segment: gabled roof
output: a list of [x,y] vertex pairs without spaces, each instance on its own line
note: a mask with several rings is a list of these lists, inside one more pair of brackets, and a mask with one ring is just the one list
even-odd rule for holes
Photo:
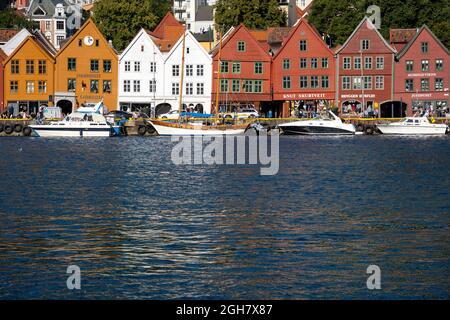
[[27,13],[28,16],[32,17],[36,9],[39,8],[44,11],[45,15],[41,16],[36,16],[36,18],[41,18],[45,19],[50,18],[54,16],[55,12],[56,5],[60,3],[66,8],[70,5],[67,0],[32,0],[29,5]]
[[[186,41],[188,38],[192,40],[204,54],[208,59],[212,59],[211,58],[208,53],[204,48],[195,38],[190,31],[187,30],[185,33]],[[175,43],[175,44],[167,55],[166,60],[167,61],[174,52],[181,46],[182,46],[183,36]]]
[[426,25],[423,25],[416,34],[402,50],[398,53],[397,58],[400,59],[411,47],[423,31],[427,31],[433,38],[443,49],[449,56],[450,54],[450,53],[449,49],[445,47],[445,46]]
[[81,26],[81,28],[73,35],[72,35],[70,39],[65,43],[63,47],[61,47],[56,56],[57,57],[77,38],[80,33],[84,31],[84,30],[88,25],[92,24],[95,30],[96,30],[106,43],[108,47],[112,54],[118,58],[118,54],[116,50],[111,46],[109,45],[107,40],[100,30],[98,28],[91,17]]
[[1,47],[6,54],[9,55],[20,45],[25,38],[31,35],[31,34],[27,29],[23,28],[3,45]]
[[171,31],[177,28],[168,28],[171,27],[177,27],[181,29],[182,29],[182,34],[184,31],[184,27],[174,16],[171,12],[168,12],[153,31],[151,33],[152,36],[159,38],[167,38],[168,36],[166,33]]
[[150,36],[149,31],[144,28],[141,28],[141,29],[136,35],[133,39],[128,45],[122,53],[120,54],[119,59],[120,61],[126,55],[137,42],[142,36],[143,36],[147,37],[148,41],[154,46],[156,50],[155,50],[159,55],[162,59],[162,55],[158,47],[153,40],[154,39]]
[[267,29],[268,35],[268,39],[267,39],[269,44],[282,43],[284,40],[290,33],[292,29],[291,27],[271,27]]
[[361,21],[359,24],[348,38],[344,44],[337,51],[336,49],[336,54],[339,54],[343,49],[347,47],[348,44],[352,39],[361,27],[366,23],[368,24],[368,28],[375,31],[378,36],[389,50],[393,53],[397,52],[395,48],[392,47],[380,33],[378,30],[367,16],[365,16]]
[[8,57],[4,62],[4,66],[5,65],[14,57],[16,53],[20,51],[23,46],[29,41],[32,41],[41,51],[43,53],[51,60],[55,60],[55,56],[50,52],[49,52],[39,39],[35,36],[34,35],[30,35],[24,40],[22,42]]
[[323,43],[326,48],[327,52],[328,50],[330,54],[333,54],[333,52],[323,40],[321,36],[315,28],[307,22],[307,20],[303,18],[302,18],[297,21],[297,22],[295,26],[291,31],[288,37],[284,40],[281,49],[275,54],[274,59],[282,52],[287,44],[297,32],[302,25],[305,25],[317,39],[319,41]]
[[390,29],[390,42],[391,44],[396,43],[407,43],[416,35],[417,31],[417,29],[413,28],[415,29]]
[[52,45],[48,39],[38,30],[36,30],[32,32],[32,33],[43,47],[54,56],[56,56],[57,52],[56,48]]
[[21,30],[15,29],[0,29],[0,41],[1,43],[5,43],[7,42],[19,32]]

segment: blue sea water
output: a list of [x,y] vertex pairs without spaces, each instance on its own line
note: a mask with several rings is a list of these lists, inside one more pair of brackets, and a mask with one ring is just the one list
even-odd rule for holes
[[[450,143],[449,137],[431,138],[357,136],[345,138],[280,137],[280,170],[277,176],[260,176],[260,166],[240,165],[207,165],[175,166],[169,158],[174,145],[168,138],[74,139],[0,138],[0,299],[369,299],[450,299],[449,185]],[[366,268],[374,264],[381,268],[381,290],[368,290]],[[68,265],[78,265],[81,269],[81,290],[67,290]]]

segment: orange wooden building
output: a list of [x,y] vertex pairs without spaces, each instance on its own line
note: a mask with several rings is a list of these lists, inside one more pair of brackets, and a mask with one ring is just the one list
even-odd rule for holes
[[0,49],[0,113],[4,111],[4,74],[3,61],[8,58],[7,57],[7,56],[1,48]]
[[38,36],[28,36],[4,61],[4,108],[13,107],[17,112],[22,110],[35,115],[40,107],[52,105],[54,86],[54,70],[55,62],[53,52],[50,51],[44,40]]
[[118,57],[117,53],[112,46],[98,29],[92,19],[88,19],[84,24],[68,41],[61,49],[56,56],[55,89],[55,105],[61,108],[63,113],[68,114],[83,104],[88,103],[96,103],[103,99],[104,103],[109,110],[115,109],[117,105],[118,93]]

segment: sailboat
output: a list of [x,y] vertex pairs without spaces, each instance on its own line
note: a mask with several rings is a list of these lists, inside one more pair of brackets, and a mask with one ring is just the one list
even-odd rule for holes
[[[165,121],[153,120],[149,121],[160,136],[178,136],[197,135],[207,136],[230,135],[243,135],[249,126],[247,124],[235,125],[205,125],[202,123],[197,124],[197,123],[182,122],[182,117],[180,117],[178,121],[173,123]],[[182,57],[181,70],[179,104],[179,114],[181,115],[183,110],[182,106],[184,73],[185,59],[186,33],[184,31],[182,45]],[[220,34],[220,37],[218,67],[218,75],[216,99],[216,106],[218,106],[219,98],[220,76],[220,58],[222,42],[222,36]]]

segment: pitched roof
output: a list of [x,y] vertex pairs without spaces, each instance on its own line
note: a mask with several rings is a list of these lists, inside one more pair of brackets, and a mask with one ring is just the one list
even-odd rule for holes
[[68,7],[70,4],[65,0],[42,0],[38,1],[32,0],[28,8],[27,15],[29,16],[33,16],[33,14],[38,7],[39,7],[44,11],[45,15],[41,16],[36,16],[36,18],[43,19],[47,19],[52,17],[55,13],[55,9],[57,4],[61,3],[64,7]]
[[50,53],[51,53],[52,56],[56,56],[57,52],[56,48],[52,45],[48,39],[38,30],[36,30],[32,32],[32,33],[35,38],[42,47]]
[[391,44],[396,43],[408,43],[416,34],[417,33],[417,29],[413,28],[415,29],[390,29],[390,42]]
[[210,6],[206,5],[208,6],[203,6],[199,7],[196,13],[195,20],[196,21],[213,21],[214,19],[213,6]]
[[367,16],[365,16],[351,34],[343,45],[337,51],[336,49],[336,54],[338,54],[345,48],[355,35],[360,28],[366,23],[368,24],[368,28],[372,30],[375,30],[376,33],[388,49],[393,53],[397,53],[396,49],[392,47],[380,33],[378,30]]
[[21,30],[15,29],[0,29],[0,43],[5,43],[7,42],[19,32]]
[[182,30],[181,35],[184,31],[184,27],[174,16],[171,12],[168,12],[153,31],[149,34],[151,35],[158,38],[168,38],[168,37],[167,33],[172,32],[173,32],[174,29],[178,28]]
[[268,28],[267,33],[268,31],[268,42],[269,44],[282,43],[284,40],[289,34],[292,28],[288,27],[270,27],[272,28]]
[[427,31],[433,38],[444,50],[449,56],[450,54],[450,53],[449,49],[445,47],[445,46],[435,35],[428,27],[427,25],[423,25],[415,35],[408,43],[397,55],[398,59],[402,57],[411,47],[423,31]]
[[0,60],[3,60],[7,58],[7,56],[5,52],[0,48]]
[[31,41],[37,45],[45,55],[47,55],[50,59],[54,60],[55,59],[55,55],[47,49],[45,45],[43,44],[41,39],[38,37],[34,35],[29,35],[28,37],[24,39],[21,43],[8,57],[4,62],[4,65],[6,65],[22,47],[29,41]]

